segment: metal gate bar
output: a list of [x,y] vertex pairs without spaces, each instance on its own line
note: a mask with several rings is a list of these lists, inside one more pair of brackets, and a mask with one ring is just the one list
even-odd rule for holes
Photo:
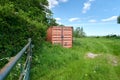
[[[15,68],[14,67],[19,60],[20,60],[22,56],[28,48],[28,51],[29,49],[27,56],[27,61],[26,59],[27,62],[25,64],[26,66],[23,72],[27,72],[23,75],[24,78],[22,79],[27,80],[29,79],[29,75],[30,65],[32,53],[31,42],[31,38],[29,38],[29,40],[27,41],[29,41],[27,45],[25,45],[25,47],[19,52],[18,53],[16,56],[12,57],[8,63],[0,70],[0,80],[4,80],[8,75],[11,71],[13,69],[11,68]],[[22,72],[21,74],[23,74]]]

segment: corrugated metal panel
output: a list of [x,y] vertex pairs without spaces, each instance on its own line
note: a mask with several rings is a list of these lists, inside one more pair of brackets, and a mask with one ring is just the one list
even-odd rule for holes
[[73,38],[72,40],[73,27],[64,27],[56,26],[52,26],[54,27],[49,27],[47,31],[47,40],[51,42],[53,44],[59,44],[63,46],[64,47],[68,48],[72,47],[72,42]]

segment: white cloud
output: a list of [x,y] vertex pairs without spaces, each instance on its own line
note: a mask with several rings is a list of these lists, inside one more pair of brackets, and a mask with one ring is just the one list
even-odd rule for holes
[[88,22],[92,23],[96,23],[97,21],[93,19],[89,20]]
[[84,7],[83,8],[82,13],[86,13],[90,8],[91,6],[91,2],[96,1],[94,0],[88,0],[88,1],[84,3]]
[[62,23],[59,21],[63,19],[59,18],[55,18],[56,22],[61,25]]
[[58,21],[56,22],[61,25],[62,23]]
[[58,0],[61,2],[67,2],[69,0]]
[[48,0],[49,4],[49,7],[50,9],[58,5],[59,4],[57,0]]
[[62,19],[60,18],[54,18],[58,21],[60,21]]
[[55,7],[55,6],[59,5],[60,1],[61,3],[66,2],[69,0],[48,0],[49,4],[49,7],[50,9]]
[[70,18],[69,21],[71,22],[78,21],[80,19],[78,18]]
[[112,16],[112,17],[100,20],[104,22],[113,21],[117,20],[117,17],[119,16]]

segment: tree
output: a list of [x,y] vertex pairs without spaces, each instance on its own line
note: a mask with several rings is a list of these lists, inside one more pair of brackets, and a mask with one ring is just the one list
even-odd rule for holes
[[79,27],[77,27],[74,31],[74,37],[80,38],[81,37],[85,37],[86,34],[85,33],[82,26],[81,28]]
[[29,38],[32,38],[32,41],[36,48],[38,48],[40,46],[41,42],[44,38],[46,34],[46,30],[49,24],[49,17],[47,17],[47,14],[51,15],[51,11],[45,6],[48,6],[48,1],[46,0],[0,0],[0,33],[0,58],[6,57],[10,57],[15,55],[27,42],[28,37]]
[[118,24],[120,24],[120,16],[118,16],[117,21]]
[[58,26],[59,25],[56,21],[56,19],[52,18],[50,18],[49,21],[49,26]]

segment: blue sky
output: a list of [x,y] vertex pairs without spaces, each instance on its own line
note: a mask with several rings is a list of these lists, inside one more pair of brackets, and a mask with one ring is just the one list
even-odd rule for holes
[[74,28],[79,27],[83,27],[84,30],[88,36],[97,35],[95,36],[100,35],[98,36],[102,35],[115,34],[120,35],[120,24],[117,24],[117,16],[120,15],[120,0],[48,0],[49,2],[49,8],[52,10],[53,14],[53,19],[54,17],[57,21],[57,22],[66,26],[73,26]]

